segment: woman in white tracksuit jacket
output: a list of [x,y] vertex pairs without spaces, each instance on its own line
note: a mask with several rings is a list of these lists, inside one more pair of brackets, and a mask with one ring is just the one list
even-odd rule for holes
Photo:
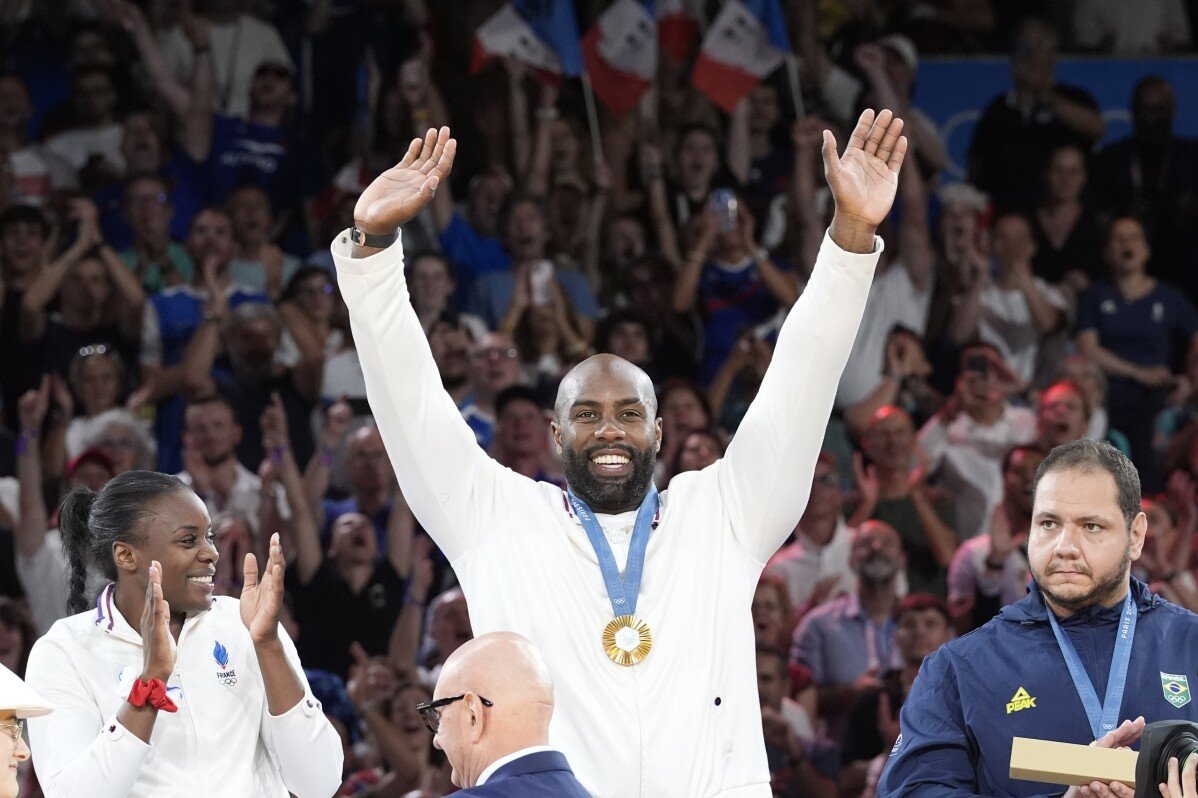
[[[340,787],[343,757],[341,741],[308,688],[293,643],[278,624],[284,566],[277,536],[272,537],[268,562],[260,580],[254,555],[246,555],[242,598],[214,597],[212,579],[217,558],[210,518],[202,501],[174,476],[134,470],[115,478],[97,493],[77,488],[63,503],[59,521],[71,564],[69,608],[76,614],[58,621],[34,647],[27,666],[27,682],[55,708],[54,714],[29,720],[29,732],[40,781],[48,798],[106,798],[216,795],[327,798]],[[95,567],[112,581],[90,606],[83,593],[88,570]]]

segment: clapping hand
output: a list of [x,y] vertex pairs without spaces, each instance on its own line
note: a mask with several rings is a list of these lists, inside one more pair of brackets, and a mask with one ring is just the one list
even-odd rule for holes
[[430,201],[440,182],[451,170],[457,146],[456,140],[451,138],[448,126],[438,130],[430,129],[423,140],[413,139],[404,157],[398,164],[379,175],[359,198],[354,211],[355,225],[367,234],[388,235],[418,214]]
[[244,578],[240,601],[240,612],[242,620],[249,631],[255,646],[278,640],[279,614],[282,602],[284,575],[284,567],[279,534],[271,535],[267,564],[260,577],[256,557],[251,552],[245,555],[243,574]]
[[143,666],[142,679],[147,681],[157,679],[166,682],[173,672],[176,658],[176,642],[170,631],[170,607],[163,597],[161,583],[161,567],[158,561],[151,561],[148,572],[147,587],[140,625],[141,636],[143,643]]

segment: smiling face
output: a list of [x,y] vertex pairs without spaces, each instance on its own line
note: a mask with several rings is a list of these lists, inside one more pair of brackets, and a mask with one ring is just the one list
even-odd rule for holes
[[565,475],[572,490],[596,512],[618,513],[637,508],[649,489],[661,437],[661,420],[656,418],[656,401],[650,379],[643,371],[626,361],[611,355],[596,355],[575,367],[562,381],[555,405],[557,420],[552,426],[553,436],[561,454]]
[[219,555],[215,546],[215,536],[205,504],[190,490],[179,490],[153,500],[148,504],[142,524],[140,539],[136,544],[120,542],[113,545],[113,555],[119,568],[132,576],[137,590],[144,595],[150,561],[158,560],[162,568],[162,593],[173,614],[205,611],[211,604],[214,593],[214,579]]
[[1111,605],[1127,587],[1129,564],[1140,556],[1148,521],[1141,511],[1129,525],[1119,505],[1115,479],[1105,469],[1077,467],[1051,471],[1041,477],[1036,489],[1028,556],[1033,576],[1041,591],[1057,611],[1074,612],[1094,604]]

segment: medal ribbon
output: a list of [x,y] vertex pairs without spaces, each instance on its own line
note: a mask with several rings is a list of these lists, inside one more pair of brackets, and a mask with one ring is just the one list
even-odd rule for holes
[[1100,705],[1094,688],[1072,643],[1063,632],[1051,609],[1046,607],[1052,629],[1088,718],[1095,741],[1117,726],[1133,643],[1138,613],[1130,587],[1124,605],[1108,678],[1105,701]]
[[621,579],[615,558],[598,521],[590,508],[571,491],[567,490],[567,496],[576,516],[580,521],[596,554],[614,616],[635,615],[647,546],[660,499],[656,488],[651,482],[649,489],[638,511],[632,533],[624,577]]

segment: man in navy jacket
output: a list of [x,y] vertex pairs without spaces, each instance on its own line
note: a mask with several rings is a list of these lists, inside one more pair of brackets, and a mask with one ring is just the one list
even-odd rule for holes
[[[877,789],[878,798],[1062,795],[1061,786],[1010,779],[1011,738],[1018,736],[1108,747],[1135,745],[1145,721],[1180,720],[1198,721],[1198,704],[1192,700],[1189,678],[1198,679],[1198,616],[1153,595],[1143,583],[1130,577],[1130,563],[1139,557],[1148,523],[1140,508],[1140,478],[1129,460],[1107,443],[1083,439],[1054,449],[1037,470],[1028,556],[1035,583],[1027,597],[1007,607],[983,627],[942,647],[925,660],[900,716],[901,731]],[[1065,795],[1132,798],[1134,791],[1120,784],[1093,783],[1084,791],[1072,787]]]
[[524,637],[507,631],[483,635],[462,645],[444,663],[431,702],[418,707],[426,724],[435,733],[434,745],[445,752],[453,769],[451,781],[464,789],[454,795],[494,798],[590,798],[588,793],[576,779],[563,754],[547,746],[548,732],[554,704],[552,680],[540,651]]

